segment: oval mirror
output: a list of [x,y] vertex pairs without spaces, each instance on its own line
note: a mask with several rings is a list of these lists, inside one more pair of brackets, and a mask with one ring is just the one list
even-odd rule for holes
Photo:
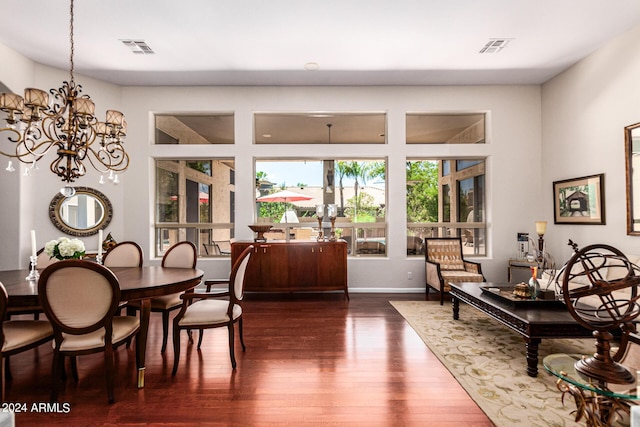
[[74,196],[67,198],[58,192],[49,205],[49,216],[54,225],[60,230],[70,235],[82,237],[97,234],[100,229],[104,229],[110,222],[112,218],[112,206],[108,198],[102,193],[94,189],[87,187],[75,187],[76,192]]
[[627,205],[627,235],[640,235],[640,123],[625,127],[626,185]]

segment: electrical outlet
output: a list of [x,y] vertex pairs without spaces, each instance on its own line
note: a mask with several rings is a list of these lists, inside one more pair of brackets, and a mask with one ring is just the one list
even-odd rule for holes
[[412,278],[412,272],[408,272],[407,275],[407,277],[410,281]]

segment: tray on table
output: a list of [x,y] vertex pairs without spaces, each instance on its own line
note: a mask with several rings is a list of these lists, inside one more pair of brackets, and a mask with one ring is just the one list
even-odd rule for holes
[[556,296],[555,292],[549,292],[550,296],[546,296],[541,292],[541,296],[536,299],[516,297],[513,292],[515,285],[511,284],[498,284],[490,283],[481,285],[480,286],[482,292],[487,295],[495,298],[514,306],[561,306],[565,303]]

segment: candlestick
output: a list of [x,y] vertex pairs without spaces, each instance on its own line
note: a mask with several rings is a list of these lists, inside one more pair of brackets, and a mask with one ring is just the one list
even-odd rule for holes
[[328,207],[328,215],[331,222],[331,230],[330,234],[329,241],[334,241],[336,240],[335,229],[335,223],[337,215],[337,206],[334,204],[329,204]]
[[30,259],[30,272],[28,276],[27,275],[26,280],[31,281],[37,281],[39,277],[39,273],[37,270],[37,256],[31,256]]
[[30,234],[31,236],[31,250],[32,248],[31,255],[33,257],[37,257],[37,248],[36,239],[35,230],[31,230]]

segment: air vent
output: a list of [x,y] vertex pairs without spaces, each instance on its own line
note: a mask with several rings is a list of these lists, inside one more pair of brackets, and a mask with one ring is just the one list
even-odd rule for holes
[[135,54],[141,54],[146,55],[155,53],[144,40],[132,40],[128,39],[126,40],[121,40],[121,42],[131,50]]
[[478,53],[497,53],[504,49],[509,43],[513,39],[490,39],[486,44]]

